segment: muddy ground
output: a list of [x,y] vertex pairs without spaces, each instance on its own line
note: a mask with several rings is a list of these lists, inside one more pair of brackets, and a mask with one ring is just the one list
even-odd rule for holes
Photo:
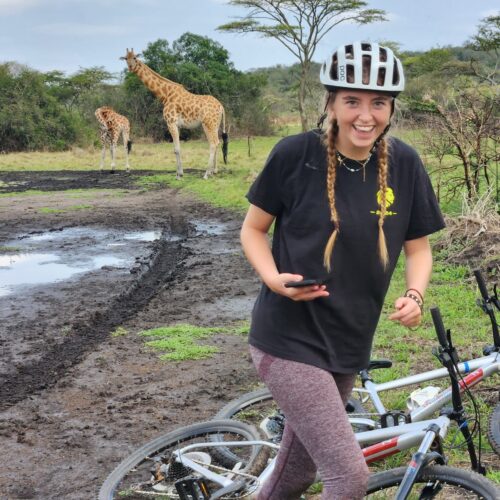
[[[0,339],[1,345],[0,378],[0,499],[93,499],[106,476],[116,464],[137,446],[180,425],[211,418],[224,403],[253,387],[257,379],[247,354],[245,337],[222,334],[207,340],[221,349],[209,360],[174,362],[160,362],[157,353],[147,350],[137,331],[181,322],[210,327],[230,325],[247,319],[260,284],[241,253],[238,238],[241,216],[191,200],[183,194],[167,188],[145,191],[134,186],[135,177],[149,172],[106,174],[67,171],[0,173],[0,192],[34,189],[56,191],[50,196],[0,197],[0,245],[14,245],[31,236],[75,228],[112,231],[161,231],[161,238],[141,246],[131,247],[129,265],[106,266],[56,284],[25,287],[0,299]],[[71,241],[46,240],[45,250],[63,253],[68,260],[79,258],[85,234]],[[97,188],[122,190],[120,197],[109,192],[98,192],[82,201],[56,193],[60,190]],[[110,336],[119,325],[127,330],[127,335]],[[74,210],[76,203],[89,204],[92,208]],[[57,210],[45,214],[41,209],[48,206]]]

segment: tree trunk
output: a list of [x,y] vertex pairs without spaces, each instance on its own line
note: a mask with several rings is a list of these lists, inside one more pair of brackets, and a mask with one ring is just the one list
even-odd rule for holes
[[301,64],[300,82],[298,96],[298,103],[301,122],[302,131],[307,132],[309,128],[305,107],[306,87],[306,83],[308,75],[309,63],[306,61]]

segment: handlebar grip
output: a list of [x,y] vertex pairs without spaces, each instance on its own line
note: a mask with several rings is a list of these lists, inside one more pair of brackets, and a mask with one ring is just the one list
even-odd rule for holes
[[488,302],[489,296],[485,282],[481,273],[479,270],[474,270],[473,272],[477,282],[479,290],[483,299]]
[[438,307],[434,307],[430,309],[432,318],[437,335],[440,345],[445,349],[448,345],[447,339],[446,337],[446,333],[440,312]]

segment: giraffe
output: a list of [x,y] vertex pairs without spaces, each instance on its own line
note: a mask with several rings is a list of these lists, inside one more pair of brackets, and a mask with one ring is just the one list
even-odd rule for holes
[[160,75],[137,58],[141,54],[134,55],[134,51],[127,48],[125,57],[120,58],[126,60],[129,70],[137,75],[147,87],[163,104],[163,116],[173,140],[177,168],[176,179],[182,178],[183,171],[180,152],[179,127],[194,128],[201,124],[210,145],[210,152],[207,170],[204,175],[205,180],[217,171],[217,147],[219,143],[218,131],[222,121],[222,148],[224,163],[227,163],[227,154],[228,136],[225,129],[225,111],[223,106],[215,97],[208,95],[199,95],[193,94],[186,90],[183,85],[172,81]]
[[104,167],[104,163],[106,147],[109,146],[111,154],[111,171],[114,172],[115,164],[115,152],[120,134],[122,135],[125,150],[126,162],[126,170],[130,173],[129,160],[129,155],[132,143],[129,138],[130,136],[130,124],[128,119],[114,111],[110,106],[104,106],[99,108],[95,111],[95,115],[100,125],[100,136],[102,144],[102,152],[100,166],[102,171]]

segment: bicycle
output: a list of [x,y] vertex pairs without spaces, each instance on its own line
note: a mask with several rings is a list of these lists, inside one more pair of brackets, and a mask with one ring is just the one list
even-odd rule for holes
[[[232,420],[207,421],[182,428],[162,436],[140,448],[118,465],[105,481],[99,493],[99,500],[109,500],[129,493],[133,498],[158,497],[183,500],[205,500],[251,498],[270,474],[274,465],[274,458],[269,459],[269,451],[278,449],[279,445],[261,437],[253,426]],[[450,376],[453,408],[445,411],[437,418],[359,433],[357,437],[359,444],[369,444],[363,451],[367,462],[379,460],[395,452],[418,446],[418,451],[413,456],[409,466],[373,474],[370,478],[367,494],[368,498],[394,498],[403,500],[414,494],[417,484],[419,488],[416,498],[441,498],[452,499],[483,498],[489,500],[500,498],[500,488],[476,472],[462,470],[446,466],[442,442],[452,421],[456,422],[466,442],[472,469],[484,472],[475,448],[462,404],[459,375],[457,370],[458,358],[449,333],[445,332],[438,308],[431,311],[441,347],[436,354]],[[219,450],[231,448],[231,455],[236,459],[228,460],[228,454],[221,454]]]
[[[351,423],[357,432],[397,425],[401,423],[417,422],[427,419],[451,400],[451,388],[442,391],[430,398],[423,404],[405,412],[387,410],[379,395],[382,392],[440,379],[447,377],[449,372],[444,368],[433,370],[383,383],[375,383],[370,375],[371,370],[392,367],[391,360],[372,360],[368,369],[359,372],[362,386],[353,388],[353,395],[358,395],[349,399],[352,411],[348,411]],[[249,423],[262,429],[268,438],[279,442],[284,428],[285,418],[274,402],[271,394],[266,387],[248,393],[228,403],[215,415],[215,419],[235,419]],[[494,310],[494,306],[500,311],[500,303],[495,285],[493,295],[489,294],[481,273],[476,269],[474,273],[482,298],[479,304],[488,315],[492,326],[493,344],[483,347],[483,357],[459,363],[459,372],[465,376],[465,384],[469,388],[500,371],[500,338]],[[500,457],[500,402],[498,402],[489,417],[487,435],[492,448]],[[364,409],[367,401],[371,401],[376,413],[369,413]]]

